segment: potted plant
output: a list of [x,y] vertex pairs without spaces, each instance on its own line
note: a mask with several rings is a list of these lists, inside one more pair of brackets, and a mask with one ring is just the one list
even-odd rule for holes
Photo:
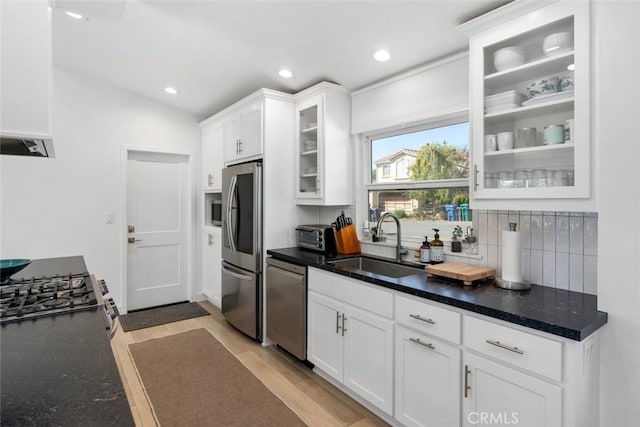
[[468,246],[468,252],[466,253],[473,254],[477,254],[477,239],[475,235],[473,233],[473,228],[469,227],[467,227],[466,235],[465,240]]
[[376,226],[374,226],[370,228],[371,232],[371,237],[373,242],[379,242],[378,229]]
[[456,225],[452,233],[451,250],[453,252],[461,252],[462,250],[462,242],[459,240],[462,236],[463,232],[461,227]]

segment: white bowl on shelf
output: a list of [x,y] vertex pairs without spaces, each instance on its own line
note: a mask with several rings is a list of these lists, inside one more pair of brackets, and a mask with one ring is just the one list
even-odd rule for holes
[[500,49],[495,52],[493,56],[494,62],[495,67],[498,72],[512,68],[524,64],[525,60],[525,53],[522,47],[515,46],[511,46]]
[[568,32],[560,32],[549,35],[545,38],[543,42],[543,51],[545,55],[553,55],[560,52],[568,50],[572,47],[573,42],[572,37],[572,33]]

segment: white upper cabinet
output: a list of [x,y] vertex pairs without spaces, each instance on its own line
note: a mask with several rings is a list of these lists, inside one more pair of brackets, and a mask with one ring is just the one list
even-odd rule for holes
[[225,164],[231,164],[256,159],[262,157],[263,151],[263,102],[255,102],[241,107],[240,111],[234,114],[225,120],[224,131],[224,146]]
[[51,58],[51,18],[47,0],[35,0],[31,1],[0,1],[0,61],[2,65],[0,76],[0,133],[4,136],[18,136],[50,138],[51,134],[50,123],[50,101],[52,65]]
[[224,161],[223,157],[224,145],[224,124],[221,120],[205,126],[202,130],[202,189],[205,191],[221,191],[222,183],[222,172]]
[[350,100],[348,91],[342,87],[331,83],[323,82],[295,95],[296,103],[296,202],[301,205],[344,205],[353,203],[352,166],[352,153],[350,141]]
[[593,174],[590,108],[591,104],[590,63],[590,6],[588,2],[561,1],[501,22],[491,14],[461,26],[472,33],[470,39],[470,91],[472,138],[472,166],[470,188],[473,208],[587,210],[594,207],[592,194]]

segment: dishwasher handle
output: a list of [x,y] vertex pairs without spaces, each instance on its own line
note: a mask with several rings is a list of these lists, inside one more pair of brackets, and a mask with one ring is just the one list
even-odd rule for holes
[[267,266],[271,266],[279,268],[283,270],[297,274],[298,276],[302,276],[306,274],[306,266],[303,266],[283,261],[278,259],[274,259],[273,257],[267,257],[266,262]]
[[296,272],[289,270],[283,269],[277,266],[268,263],[267,267],[267,271],[270,269],[274,269],[280,270],[279,273],[283,275],[288,276],[293,279],[300,282],[300,285],[304,285],[304,274],[300,274]]

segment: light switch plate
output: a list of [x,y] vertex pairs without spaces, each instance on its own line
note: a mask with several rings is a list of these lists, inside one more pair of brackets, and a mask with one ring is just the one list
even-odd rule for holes
[[113,212],[105,212],[105,224],[113,224],[114,222],[114,216]]

